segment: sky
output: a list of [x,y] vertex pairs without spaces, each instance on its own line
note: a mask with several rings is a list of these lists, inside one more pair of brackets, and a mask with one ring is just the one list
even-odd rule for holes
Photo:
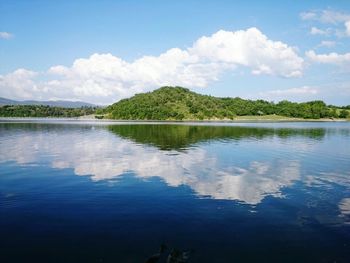
[[327,104],[350,105],[350,0],[326,1],[204,1],[158,1],[154,0],[142,1],[131,0],[117,1],[78,1],[0,0],[0,97],[19,100],[78,100],[97,104],[106,105],[138,93],[151,91],[165,85],[186,87],[198,93],[224,97],[240,97],[248,99],[263,99],[276,102],[285,99],[298,102],[323,99]]

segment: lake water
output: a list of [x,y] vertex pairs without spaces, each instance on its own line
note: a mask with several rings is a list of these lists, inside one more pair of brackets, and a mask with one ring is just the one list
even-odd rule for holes
[[325,123],[257,123],[211,124],[154,124],[53,121],[35,121],[26,123],[0,122],[0,262],[145,262],[147,258],[158,251],[161,244],[166,244],[168,249],[162,256],[163,261],[172,249],[189,250],[190,262],[350,262],[350,122]]

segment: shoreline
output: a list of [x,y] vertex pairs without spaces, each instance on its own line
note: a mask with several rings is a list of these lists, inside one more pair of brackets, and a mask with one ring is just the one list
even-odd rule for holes
[[128,120],[106,119],[99,119],[91,117],[89,118],[83,117],[62,118],[52,117],[36,117],[38,118],[30,117],[0,117],[0,122],[25,122],[54,121],[52,122],[59,121],[57,122],[65,121],[69,122],[73,121],[82,122],[88,122],[103,123],[107,122],[122,123],[252,123],[256,122],[260,123],[287,122],[350,122],[350,119],[328,119],[330,118],[312,119],[291,118],[285,117],[264,118],[253,116],[241,116],[234,119],[219,119],[197,120],[134,120]]

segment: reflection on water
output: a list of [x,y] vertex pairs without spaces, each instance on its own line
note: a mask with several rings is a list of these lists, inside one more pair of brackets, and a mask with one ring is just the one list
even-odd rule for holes
[[350,198],[345,198],[341,200],[339,204],[339,207],[341,214],[342,217],[345,217],[345,223],[350,224]]
[[[76,175],[89,175],[93,181],[114,179],[128,172],[132,172],[137,176],[144,179],[152,177],[159,177],[170,186],[177,187],[181,185],[188,186],[201,196],[206,196],[216,199],[237,200],[254,205],[259,203],[267,196],[282,197],[281,188],[292,185],[294,181],[300,179],[300,160],[291,158],[263,158],[256,156],[258,160],[248,159],[241,163],[234,159],[223,162],[226,154],[221,151],[230,151],[232,144],[228,142],[212,146],[190,147],[203,140],[209,141],[222,139],[243,140],[268,136],[274,141],[274,136],[285,138],[292,136],[303,136],[307,138],[322,138],[325,134],[324,130],[317,129],[297,130],[237,127],[209,127],[154,125],[122,125],[109,127],[110,131],[121,136],[121,138],[112,136],[100,127],[97,131],[87,127],[81,127],[65,130],[68,127],[57,127],[45,126],[39,130],[37,125],[31,128],[32,133],[25,133],[21,130],[7,138],[2,144],[0,162],[12,160],[20,164],[34,164],[46,157],[52,168],[73,168]],[[132,139],[135,142],[153,145],[170,151],[161,151],[153,147],[147,147],[122,138]],[[232,157],[240,158],[239,153],[231,150]],[[88,129],[88,134],[80,135]],[[186,149],[179,152],[175,149]]]
[[117,125],[108,127],[110,131],[124,138],[130,139],[138,143],[153,145],[163,150],[176,150],[183,149],[193,144],[200,142],[214,140],[237,140],[251,138],[262,139],[265,137],[277,136],[283,138],[301,136],[316,139],[322,139],[326,133],[325,129],[320,128],[304,129],[299,129],[283,128],[275,129],[260,127],[244,127],[214,126],[197,126],[175,125],[144,125]]
[[[283,197],[281,191],[284,187],[291,186],[295,181],[300,179],[300,151],[312,152],[317,150],[311,149],[314,143],[310,140],[322,140],[327,133],[334,133],[334,131],[321,128],[306,128],[302,129],[282,128],[212,126],[158,125],[110,125],[107,130],[119,136],[112,136],[103,127],[81,126],[76,127],[57,125],[33,124],[3,124],[3,128],[9,129],[10,132],[2,142],[0,153],[0,162],[15,161],[19,164],[38,164],[44,160],[50,163],[51,167],[60,169],[73,168],[76,175],[89,175],[93,181],[114,179],[130,171],[141,178],[159,177],[170,186],[176,187],[182,185],[188,186],[201,196],[206,196],[216,199],[238,200],[253,205],[260,203],[266,196]],[[321,172],[318,177],[314,175],[308,175],[306,182],[315,184],[327,182],[331,183],[348,184],[350,179],[349,174],[338,174]],[[276,144],[286,148],[287,156],[282,155],[284,150],[279,150],[281,156],[264,156],[268,150],[270,155],[274,154]],[[245,153],[233,149],[240,140],[244,141],[250,151]],[[260,154],[254,154],[258,149],[254,144],[261,139],[266,141]],[[202,142],[219,142],[215,145],[197,144]],[[159,148],[150,147],[146,145],[153,145]],[[289,144],[288,138],[294,140]]]
[[[160,229],[151,229],[159,234],[158,243],[166,236],[178,233],[174,224],[170,228],[164,218],[171,221],[186,215],[189,229],[198,226],[203,239],[208,227],[221,228],[213,223],[218,222],[233,235],[239,235],[243,231],[231,223],[240,224],[245,230],[241,237],[242,242],[252,242],[250,235],[257,231],[262,235],[253,239],[257,242],[269,240],[264,231],[270,231],[271,243],[280,245],[278,236],[283,232],[285,242],[307,242],[307,237],[298,232],[300,228],[310,235],[310,239],[317,240],[324,234],[331,236],[329,240],[335,244],[350,245],[350,229],[340,230],[350,225],[350,127],[349,123],[277,124],[244,124],[215,126],[193,125],[124,124],[112,125],[45,123],[30,123],[24,124],[0,123],[0,162],[3,175],[0,179],[0,200],[4,200],[4,206],[0,206],[3,212],[6,207],[15,207],[17,195],[21,193],[20,187],[11,182],[22,167],[30,170],[32,174],[49,178],[58,171],[73,171],[74,177],[89,179],[93,186],[108,181],[108,187],[95,201],[79,192],[70,192],[70,199],[81,200],[83,207],[94,207],[94,202],[106,203],[105,195],[118,191],[125,194],[123,200],[138,200],[138,192],[128,191],[130,185],[137,185],[134,179],[143,182],[140,192],[152,189],[142,197],[146,200],[142,206],[136,202],[134,209],[124,206],[114,208],[124,216],[142,211],[142,216],[147,217],[151,211],[161,218]],[[181,207],[171,206],[160,201],[172,193],[177,201],[186,196],[186,206],[192,206],[184,212]],[[75,179],[61,177],[58,193],[64,193]],[[327,259],[349,259],[342,249],[325,255]],[[200,202],[214,201],[215,212],[201,208]],[[213,258],[195,262],[232,262],[228,253],[221,261]],[[339,230],[325,230],[325,226],[334,227]],[[127,220],[143,220],[130,216]],[[25,189],[30,193],[41,190]],[[253,227],[259,223],[259,231]],[[159,192],[153,189],[163,189],[167,189]],[[226,246],[220,242],[222,250]],[[312,252],[309,258],[314,259]],[[220,234],[223,239],[226,234]]]

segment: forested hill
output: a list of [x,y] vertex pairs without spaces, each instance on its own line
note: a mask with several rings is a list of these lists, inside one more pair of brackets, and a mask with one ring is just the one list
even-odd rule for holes
[[107,118],[129,120],[199,120],[222,119],[233,119],[237,116],[257,115],[255,116],[269,115],[273,114],[283,116],[309,119],[330,118],[348,118],[350,106],[344,107],[341,109],[334,106],[328,106],[322,101],[313,101],[302,103],[295,103],[287,101],[283,101],[276,103],[260,100],[247,100],[239,98],[220,98],[198,94],[182,87],[163,87],[152,92],[139,94],[127,99],[124,99],[105,108],[102,112]]

